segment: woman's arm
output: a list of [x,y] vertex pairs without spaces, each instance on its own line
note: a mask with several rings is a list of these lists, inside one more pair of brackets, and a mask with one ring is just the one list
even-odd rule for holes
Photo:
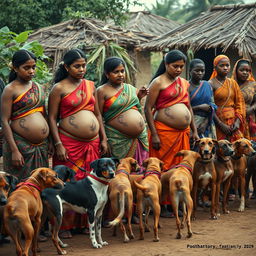
[[101,144],[101,154],[104,155],[107,153],[108,146],[107,143],[107,137],[105,131],[105,130],[101,113],[103,112],[103,110],[104,98],[102,97],[98,98],[98,96],[99,92],[96,92],[96,90],[94,87],[95,104],[94,113],[96,117],[98,120],[100,127],[99,136],[100,134]]
[[192,138],[195,140],[199,139],[198,132],[197,134],[197,129],[195,125],[193,112],[190,102],[190,98],[189,100],[188,109],[189,109],[191,116],[191,121],[190,125],[192,132]]
[[136,89],[138,99],[139,99],[140,102],[141,100],[141,99],[149,94],[149,88],[147,88],[144,86],[143,85],[140,89]]
[[154,120],[152,111],[153,109],[159,94],[160,90],[160,84],[155,81],[153,81],[150,86],[149,89],[149,93],[146,99],[144,110],[145,115],[148,126],[151,132],[152,140],[152,144],[154,149],[159,150],[161,146],[161,144],[160,139],[159,139],[157,131],[154,124]]
[[48,114],[50,130],[53,141],[53,143],[56,149],[56,153],[59,160],[63,161],[67,161],[68,157],[67,151],[63,145],[59,135],[57,123],[57,119],[59,112],[59,108],[61,100],[61,88],[60,84],[56,84],[51,91],[49,95],[48,110]]
[[13,96],[13,92],[14,88],[9,85],[10,86],[6,86],[3,92],[1,102],[1,111],[2,117],[1,115],[2,123],[2,127],[4,135],[12,153],[12,165],[17,166],[23,166],[24,164],[24,159],[17,146],[14,139],[12,130],[10,126],[10,121],[12,112]]

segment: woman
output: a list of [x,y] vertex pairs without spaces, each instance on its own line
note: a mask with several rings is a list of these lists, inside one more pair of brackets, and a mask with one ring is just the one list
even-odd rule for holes
[[1,110],[2,126],[5,139],[3,145],[3,154],[4,170],[9,173],[14,175],[20,180],[28,177],[33,169],[40,167],[48,167],[48,142],[49,128],[45,116],[45,99],[44,88],[32,81],[35,74],[36,64],[36,58],[34,54],[26,50],[19,50],[13,55],[11,71],[9,77],[9,84],[4,88],[1,103]]
[[189,149],[189,139],[190,131],[189,126],[191,126],[193,139],[199,139],[193,119],[193,112],[190,103],[188,91],[189,84],[188,81],[180,77],[186,61],[186,56],[178,50],[172,50],[166,54],[155,75],[153,78],[149,87],[149,94],[146,100],[145,107],[145,115],[150,130],[149,139],[149,156],[156,157],[164,161],[164,170],[170,169],[173,165],[177,164],[181,161],[181,157],[175,157],[176,153],[183,149]]
[[[80,167],[90,172],[90,163],[100,157],[100,154],[105,154],[107,150],[107,140],[98,106],[98,102],[95,88],[93,82],[83,79],[86,72],[86,56],[80,49],[74,49],[69,51],[64,55],[63,62],[59,66],[54,78],[55,84],[49,95],[49,123],[55,147],[55,153],[53,157],[53,166],[61,164],[65,165],[76,171],[76,180],[83,179],[87,174],[78,168]],[[74,227],[75,212],[68,212],[63,220],[62,230],[68,230]],[[70,238],[71,234],[68,232],[62,232],[62,238]],[[80,228],[86,225],[85,221],[83,224],[75,225]]]
[[[256,83],[254,78],[252,74],[252,70],[250,61],[245,59],[241,59],[236,62],[234,67],[232,77],[238,84],[241,90],[243,97],[245,101],[246,109],[246,120],[245,125],[244,136],[248,139],[256,141],[256,120],[255,116],[256,106],[256,96],[255,98],[256,90]],[[253,184],[253,193],[251,197],[252,199],[256,199],[256,178],[254,173],[247,172],[246,179],[246,191],[249,191],[249,185],[250,179],[252,176]],[[253,159],[249,159],[249,162],[254,161]],[[248,171],[253,169],[252,168],[248,168]]]
[[110,154],[116,158],[134,157],[138,162],[141,165],[144,159],[148,157],[148,141],[146,128],[141,109],[140,100],[149,92],[144,86],[139,90],[129,84],[125,83],[125,64],[123,60],[117,57],[111,57],[106,59],[104,66],[104,72],[102,78],[102,85],[97,89],[97,93],[99,102],[99,109],[103,116],[105,124],[105,128],[108,140]]
[[205,63],[200,59],[193,59],[190,64],[189,68],[190,76],[190,82],[189,80],[190,85],[189,90],[191,105],[193,110],[195,125],[196,125],[198,134],[200,138],[205,137],[210,137],[216,140],[216,130],[214,122],[213,117],[217,108],[214,102],[213,98],[213,94],[211,86],[207,81],[201,80],[204,76],[205,72]]
[[240,89],[236,81],[232,79],[226,78],[230,70],[230,61],[228,57],[224,55],[218,55],[214,60],[214,70],[209,81],[213,89],[214,95],[214,101],[218,108],[215,118],[215,122],[217,130],[217,140],[226,139],[232,142],[238,139],[243,137],[245,114],[245,106],[242,94]]

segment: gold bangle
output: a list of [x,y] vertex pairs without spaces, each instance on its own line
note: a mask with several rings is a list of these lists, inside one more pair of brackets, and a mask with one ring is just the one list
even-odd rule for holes
[[62,142],[60,141],[57,142],[53,145],[56,146],[60,144],[62,144]]

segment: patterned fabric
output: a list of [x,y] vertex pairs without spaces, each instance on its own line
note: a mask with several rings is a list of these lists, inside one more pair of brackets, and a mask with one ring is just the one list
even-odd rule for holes
[[48,167],[48,144],[47,140],[39,144],[33,144],[17,134],[13,133],[14,139],[16,144],[24,159],[25,164],[21,167],[16,167],[12,165],[12,153],[8,143],[4,139],[3,148],[3,155],[4,171],[11,174],[15,176],[20,180],[30,177],[30,172],[35,169],[41,167]]
[[128,84],[124,84],[123,89],[119,90],[116,95],[105,101],[104,105],[104,109],[103,116],[105,123],[105,129],[108,140],[111,150],[113,156],[118,158],[133,157],[141,164],[144,159],[148,156],[148,141],[147,132],[146,127],[137,138],[131,138],[115,129],[111,126],[107,125],[107,123],[115,118],[119,115],[125,112],[130,109],[137,109],[142,114],[141,106],[138,98],[136,92],[136,88]]
[[198,88],[196,88],[190,92],[190,96],[191,104],[192,107],[204,104],[207,104],[211,106],[211,113],[202,111],[194,111],[194,120],[196,127],[197,127],[206,120],[208,120],[208,124],[204,134],[199,134],[199,138],[205,137],[209,137],[214,139],[218,138],[216,136],[216,130],[215,125],[213,119],[214,112],[216,111],[217,107],[214,102],[212,88],[210,84],[206,81],[202,81]]

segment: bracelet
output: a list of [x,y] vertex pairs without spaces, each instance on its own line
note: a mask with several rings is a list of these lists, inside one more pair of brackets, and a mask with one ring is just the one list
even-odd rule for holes
[[62,142],[60,141],[57,142],[53,145],[56,146],[60,144],[62,144]]

